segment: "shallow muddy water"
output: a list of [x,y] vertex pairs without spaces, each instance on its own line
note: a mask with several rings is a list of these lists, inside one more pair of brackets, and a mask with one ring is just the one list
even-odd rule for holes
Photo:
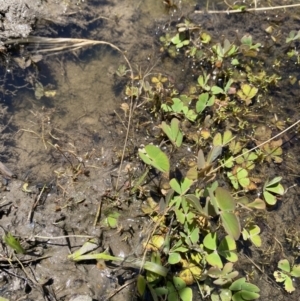
[[[23,54],[28,60],[27,52],[21,48],[1,67],[1,102],[8,110],[4,110],[1,124],[2,132],[1,161],[17,175],[17,179],[3,179],[0,201],[0,225],[20,239],[28,251],[28,257],[24,256],[24,269],[14,262],[13,266],[0,257],[0,296],[12,300],[75,300],[76,296],[89,296],[93,300],[137,300],[136,289],[133,279],[139,272],[135,269],[121,269],[116,266],[108,267],[94,261],[77,264],[67,259],[68,255],[83,245],[87,237],[67,237],[74,235],[99,237],[99,251],[109,250],[114,256],[143,256],[142,242],[151,231],[150,223],[140,210],[141,200],[133,199],[125,200],[111,197],[117,178],[129,114],[119,107],[130,100],[123,92],[129,79],[115,74],[121,64],[130,69],[122,54],[108,46],[99,45],[54,55],[44,55],[42,60],[23,69],[19,59]],[[273,136],[279,132],[271,118],[285,120],[284,129],[299,119],[299,65],[283,56],[287,46],[276,41],[282,35],[286,36],[292,30],[299,30],[300,8],[279,12],[269,11],[253,14],[225,14],[195,13],[195,11],[225,9],[224,1],[180,1],[176,12],[166,10],[161,1],[92,1],[79,3],[78,24],[65,27],[54,25],[47,27],[48,36],[59,38],[63,37],[80,38],[109,42],[124,50],[136,76],[161,73],[170,79],[183,94],[187,92],[190,82],[195,82],[202,67],[197,65],[191,72],[189,61],[180,57],[175,60],[163,54],[159,40],[160,35],[171,32],[180,18],[187,16],[195,23],[199,24],[216,39],[222,36],[231,40],[248,33],[264,45],[265,64],[259,68],[279,73],[282,77],[277,86],[267,93],[268,103],[262,106],[255,104],[254,116],[247,118],[249,123],[271,127]],[[242,253],[237,268],[243,276],[249,277],[261,290],[260,300],[300,300],[300,282],[295,280],[296,291],[289,296],[271,277],[279,259],[286,258],[298,260],[294,249],[286,240],[286,233],[300,232],[299,205],[299,131],[294,129],[283,136],[283,163],[277,165],[271,162],[266,171],[258,165],[256,172],[258,176],[265,177],[283,176],[284,187],[288,189],[275,210],[271,210],[258,218],[264,243],[261,249],[249,248],[247,253]],[[149,132],[154,125],[145,125],[150,115],[146,111],[144,116],[134,116],[119,185],[123,188],[129,185],[128,170],[141,167],[139,163],[133,162],[139,146],[155,139]],[[106,216],[114,210],[121,214],[117,229],[109,229],[104,223]],[[264,30],[271,25],[275,28],[274,39]],[[292,4],[298,1],[273,1],[272,5]],[[46,29],[42,26],[36,28],[36,35],[42,35]],[[0,252],[3,258],[8,254],[3,243]],[[98,208],[101,208],[100,221],[95,222]],[[203,300],[195,289],[194,300]],[[258,6],[270,6],[268,2],[259,1]],[[48,258],[34,260],[32,264],[25,262],[43,256]],[[277,58],[281,62],[275,66],[273,61]],[[118,289],[125,284],[125,288],[118,293]],[[296,78],[292,85],[291,78]]]

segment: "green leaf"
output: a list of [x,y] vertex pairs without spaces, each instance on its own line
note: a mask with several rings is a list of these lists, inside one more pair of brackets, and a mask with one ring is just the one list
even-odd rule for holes
[[184,178],[182,183],[181,184],[181,195],[183,195],[189,190],[193,183],[193,181],[187,178]]
[[241,39],[241,43],[246,45],[251,46],[252,44],[252,36],[249,34],[244,35]]
[[181,258],[180,254],[178,253],[169,253],[168,259],[168,263],[171,264],[176,264],[180,262]]
[[140,296],[143,296],[145,292],[146,286],[146,282],[145,278],[141,275],[139,274],[137,278],[137,290]]
[[201,205],[200,204],[199,198],[198,198],[193,194],[187,194],[189,195],[185,195],[185,197],[188,203],[197,210],[200,215],[203,216],[208,217],[204,212],[204,211]]
[[291,276],[296,277],[298,277],[296,278],[300,277],[300,265],[298,264],[299,265],[294,265],[292,269]]
[[260,229],[257,225],[253,225],[248,228],[249,237],[252,242],[256,247],[260,247],[262,243],[261,238],[259,235],[260,231]]
[[251,237],[251,240],[253,244],[257,247],[260,247],[262,243],[261,237],[257,235],[258,236],[255,236]]
[[223,211],[231,211],[235,210],[236,205],[235,201],[228,190],[224,189],[225,188],[218,187],[215,194],[218,205],[219,208]]
[[244,188],[248,187],[250,184],[250,179],[248,177],[248,171],[246,169],[239,167],[237,169],[236,176],[240,185]]
[[232,291],[238,291],[242,289],[242,285],[246,282],[246,278],[243,277],[243,278],[238,279],[231,284],[229,288]]
[[232,212],[228,212],[224,211],[220,213],[222,224],[226,232],[236,240],[238,240],[240,236],[241,232],[241,230],[240,223],[238,217]]
[[171,107],[172,111],[175,113],[181,113],[183,110],[184,106],[182,100],[178,98],[172,98],[173,103]]
[[181,40],[178,32],[171,40],[172,43],[176,45],[177,44],[181,42]]
[[208,34],[204,32],[200,34],[201,42],[205,44],[209,43],[211,40],[211,36]]
[[291,292],[295,291],[295,287],[293,286],[293,282],[291,278],[289,277],[287,277],[284,282],[284,284],[285,290],[289,293],[293,293]]
[[[242,284],[242,290],[245,291],[257,293],[261,291],[260,290],[256,285],[246,282]],[[247,298],[246,300],[248,300]]]
[[225,236],[219,245],[218,250],[218,252],[226,251],[230,250],[231,251],[236,250],[236,245],[235,241],[231,236],[227,235],[228,236]]
[[199,95],[198,100],[196,104],[196,112],[198,113],[202,113],[204,110],[206,108],[209,97],[209,94],[207,93],[203,93]]
[[5,234],[3,238],[6,245],[7,245],[19,254],[25,254],[25,250],[21,245],[19,241],[10,233],[8,232],[9,233]]
[[265,187],[272,186],[278,184],[282,179],[282,177],[276,177],[266,183]]
[[297,32],[296,30],[292,30],[291,32],[290,30],[289,36],[290,37],[286,38],[286,43],[288,43],[298,39],[300,39],[300,30]]
[[231,157],[225,159],[223,163],[223,165],[227,168],[232,168],[234,165],[234,160],[233,156],[229,156]]
[[191,288],[186,287],[184,288],[179,291],[179,295],[182,301],[192,301],[193,297],[193,293]]
[[99,243],[97,239],[89,239],[88,241],[83,244],[81,248],[69,255],[68,254],[68,259],[73,260],[78,257],[84,254],[92,251],[98,248],[99,247]]
[[195,112],[194,110],[190,109],[185,113],[185,117],[191,121],[195,121],[196,120],[198,116]]
[[239,65],[239,60],[237,59],[232,59],[231,62],[232,65],[235,66]]
[[217,86],[213,86],[211,89],[212,94],[216,95],[219,94],[225,94],[223,89]]
[[180,195],[181,195],[181,187],[177,180],[174,178],[172,179],[171,179],[169,183],[171,187],[174,191]]
[[275,205],[277,201],[277,198],[272,194],[267,191],[264,191],[263,194],[264,197],[266,202],[267,202],[267,204],[271,205]]
[[222,146],[222,137],[221,133],[218,132],[214,137],[213,140],[213,145],[216,146]]
[[291,270],[289,261],[286,259],[282,259],[284,260],[280,260],[278,263],[278,268],[279,268],[284,271],[288,273],[290,273]]
[[222,289],[220,293],[220,295],[221,301],[231,301],[232,296],[232,292],[230,290],[226,289]]
[[177,147],[180,147],[182,143],[183,138],[183,134],[180,129],[179,126],[179,121],[177,118],[173,118],[171,121],[171,125],[170,126],[166,124],[167,123],[163,121],[161,125],[161,127],[163,131],[168,137],[173,144]]
[[266,188],[266,190],[271,192],[274,193],[281,195],[283,195],[285,191],[282,185],[280,184],[276,184],[272,186],[268,185]]
[[227,176],[230,180],[233,186],[237,191],[239,187],[237,179],[235,175],[234,176],[232,172],[227,172]]
[[238,91],[237,94],[241,99],[242,100],[246,102],[246,105],[249,105],[251,103],[251,99],[257,94],[258,90],[256,87],[253,87],[248,84],[245,83],[241,85],[241,90]]
[[139,150],[139,155],[140,157],[145,163],[150,165],[154,167],[163,172],[169,172],[170,167],[169,160],[166,154],[160,150],[160,148],[156,146],[152,145],[148,145],[144,148]]
[[180,290],[186,287],[186,285],[184,281],[179,277],[173,277],[173,283],[175,287],[176,290]]
[[105,220],[106,224],[111,228],[116,228],[118,223],[118,218],[120,215],[120,213],[116,212],[112,212],[110,213],[109,213]]
[[288,276],[282,272],[280,271],[275,271],[273,274],[276,281],[277,282],[284,282]]
[[182,211],[181,209],[175,209],[176,219],[178,221],[182,224],[184,224],[185,220],[185,215]]
[[259,298],[259,294],[251,292],[243,291],[242,291],[235,293],[232,297],[232,301],[241,301],[250,300],[254,300]]
[[216,251],[215,251],[211,253],[206,255],[206,257],[205,257],[208,263],[212,266],[217,267],[221,269],[223,266],[222,260],[221,259],[219,255]]
[[208,155],[207,156],[207,162],[205,163],[210,164],[212,163],[221,155],[222,151],[222,146],[218,145],[219,146],[213,146]]
[[245,205],[249,208],[251,208],[265,210],[266,208],[265,202],[263,200],[259,199],[256,199],[252,202]]
[[203,241],[203,244],[207,249],[212,250],[216,250],[217,248],[217,234],[215,233],[208,233],[205,237]]
[[229,143],[232,139],[232,132],[230,130],[226,130],[223,135],[223,142],[222,144],[223,146]]
[[1,298],[0,296],[0,301],[8,301],[10,300],[2,297]]
[[261,296],[257,293],[248,291],[242,291],[241,293],[243,300],[254,300],[259,298]]
[[198,242],[199,238],[199,229],[197,226],[196,229],[195,227],[189,235],[189,237],[191,241],[191,243],[195,245]]
[[179,184],[177,180],[174,177],[169,183],[172,189],[180,195],[182,196],[189,190],[193,183],[193,180],[187,179],[189,178],[184,178],[181,184]]

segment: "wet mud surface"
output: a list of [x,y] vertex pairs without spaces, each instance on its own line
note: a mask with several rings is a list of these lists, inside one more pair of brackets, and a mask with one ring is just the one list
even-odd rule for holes
[[[2,99],[0,131],[2,140],[0,158],[17,178],[2,177],[0,197],[0,225],[20,240],[28,255],[17,255],[22,264],[8,260],[11,251],[3,243],[0,248],[0,295],[10,300],[53,300],[68,301],[113,300],[137,300],[134,278],[138,273],[137,269],[112,266],[93,260],[77,264],[66,257],[79,248],[91,237],[97,237],[99,246],[97,252],[108,250],[113,255],[123,257],[131,256],[137,258],[143,255],[142,241],[151,233],[151,223],[141,212],[142,201],[129,196],[128,190],[130,170],[135,176],[131,160],[137,156],[137,147],[155,138],[151,136],[152,124],[144,126],[141,116],[135,116],[130,137],[130,143],[122,166],[118,185],[121,190],[119,197],[115,197],[114,193],[126,130],[126,114],[120,107],[126,100],[123,91],[125,82],[114,74],[120,64],[125,64],[123,56],[108,47],[98,46],[66,55],[50,56],[21,70],[19,62],[10,57],[9,70],[2,71],[1,85]],[[178,16],[172,17],[165,12],[162,5],[149,1],[142,3],[132,1],[79,3],[75,1],[36,1],[27,3],[23,0],[0,5],[1,19],[0,39],[21,38],[31,34],[79,38],[84,34],[85,38],[108,41],[125,50],[132,65],[144,72],[155,66],[155,70],[174,76],[179,80],[176,84],[184,90],[186,82],[192,78],[190,74],[183,73],[186,66],[173,66],[170,57],[157,58],[158,46],[157,38]],[[285,240],[287,231],[293,233],[300,231],[299,206],[297,200],[300,194],[299,187],[294,185],[299,183],[299,150],[297,133],[286,134],[284,150],[284,163],[279,166],[272,164],[272,176],[285,173],[283,185],[289,189],[282,199],[277,209],[267,213],[259,219],[264,244],[261,249],[250,248],[241,256],[237,268],[261,288],[261,300],[299,300],[299,283],[295,281],[296,291],[290,296],[274,282],[271,271],[277,268],[273,265],[282,258],[291,256],[295,250]],[[282,16],[253,17],[196,15],[191,12],[189,16],[196,22],[201,23],[209,31],[222,35],[235,35],[237,26],[243,31],[262,37],[264,28],[271,23],[286,22],[290,19],[286,13]],[[272,97],[282,104],[278,107],[269,107],[264,109],[270,116],[274,113],[294,119],[299,118],[299,105],[294,104],[300,87],[284,93],[284,103],[282,97],[285,80],[273,91]],[[112,210],[121,213],[117,228],[111,229],[105,225],[105,218]],[[46,91],[55,91],[55,96],[36,98],[36,82],[42,83]],[[236,25],[224,31],[224,22]],[[267,121],[260,117],[251,122],[263,123]],[[196,292],[194,300],[202,300]],[[99,220],[96,215],[100,207],[101,211]],[[56,26],[48,26],[55,19]],[[64,27],[70,21],[74,26]],[[273,127],[273,133],[277,133],[277,128]],[[37,10],[45,15],[37,15]],[[258,173],[265,173],[258,168]]]

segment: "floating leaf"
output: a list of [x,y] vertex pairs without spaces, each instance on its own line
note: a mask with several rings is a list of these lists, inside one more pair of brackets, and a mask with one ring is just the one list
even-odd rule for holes
[[185,34],[183,33],[177,33],[171,40],[172,43],[176,45],[176,48],[182,48],[182,47],[187,45],[191,42],[185,38]]
[[265,183],[263,189],[263,195],[265,199],[266,202],[270,205],[275,205],[277,201],[277,196],[276,198],[275,194],[283,195],[285,191],[282,185],[279,183],[281,179],[281,177],[277,177],[272,180]]
[[221,88],[217,86],[213,86],[211,89],[212,94],[214,95],[221,94],[225,94],[224,90]]
[[245,228],[242,232],[243,238],[245,240],[250,239],[253,244],[257,247],[260,247],[262,243],[261,238],[259,235],[260,231],[260,228],[256,225],[251,225],[251,226],[246,229]]
[[229,179],[230,179],[232,184],[235,189],[238,189],[238,184],[239,184],[244,188],[248,188],[248,187],[250,184],[250,180],[248,177],[248,171],[245,169],[241,167],[236,166],[233,170],[232,172],[228,172],[227,175]]
[[[199,95],[198,100],[196,104],[196,112],[198,113],[202,113],[206,107],[211,106],[214,104],[215,96],[213,96],[209,97],[209,94],[206,92]],[[205,84],[203,83],[202,83],[203,85]]]
[[211,36],[208,34],[204,32],[203,31],[200,35],[201,41],[202,43],[207,44],[211,41]]
[[163,172],[168,172],[170,168],[169,160],[166,154],[160,150],[160,148],[156,146],[152,145],[148,145],[144,148],[139,150],[139,155],[140,157],[145,163],[150,165],[154,167]]
[[170,126],[166,124],[167,123],[163,121],[161,125],[161,127],[164,132],[168,137],[173,144],[177,147],[180,147],[182,143],[183,138],[183,134],[180,129],[179,126],[179,121],[177,118],[173,118],[171,121],[171,125]]
[[289,36],[290,37],[286,38],[286,43],[289,43],[298,39],[300,39],[300,29],[299,31],[293,30],[291,32],[290,30]]
[[246,105],[250,105],[252,101],[252,98],[257,94],[258,90],[256,87],[253,87],[248,84],[242,84],[241,86],[241,90],[238,91],[237,94],[240,98],[241,100],[245,101]]
[[266,202],[268,202],[266,203],[272,206],[276,204],[277,200],[276,196],[272,194],[267,191],[264,191],[263,194],[264,197]]
[[219,133],[216,134],[213,140],[213,145],[216,146],[220,146],[224,147],[227,144],[232,140],[232,132],[228,130],[226,130],[223,134],[223,136]]

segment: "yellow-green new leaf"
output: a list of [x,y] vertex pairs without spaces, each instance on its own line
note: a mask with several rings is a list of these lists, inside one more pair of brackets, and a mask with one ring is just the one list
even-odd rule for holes
[[6,233],[3,238],[5,243],[11,248],[17,252],[19,254],[24,254],[25,252],[24,248],[22,247],[20,243],[11,233]]
[[240,98],[241,100],[245,101],[246,105],[250,105],[252,101],[252,98],[257,94],[258,90],[256,87],[253,87],[248,84],[242,84],[241,86],[241,90],[238,91],[237,94]]
[[160,148],[151,144],[146,146],[142,149],[139,149],[139,155],[140,157],[145,163],[150,165],[156,168],[162,172],[169,172],[170,166],[169,160],[166,154],[160,150]]

